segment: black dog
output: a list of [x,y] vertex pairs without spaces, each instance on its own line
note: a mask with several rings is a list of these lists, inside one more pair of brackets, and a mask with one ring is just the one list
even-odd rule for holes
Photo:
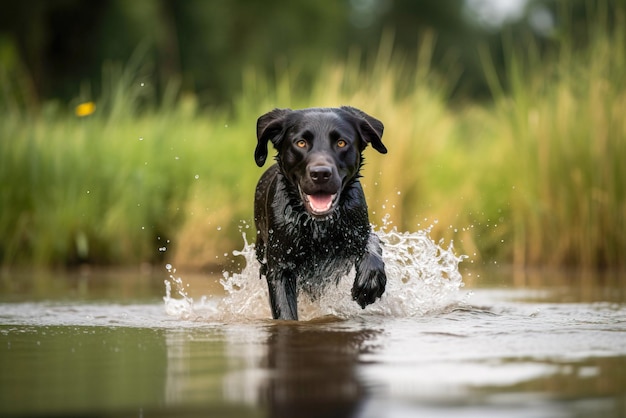
[[381,153],[388,152],[381,140],[384,126],[380,121],[355,108],[343,107],[338,108],[315,108],[299,110],[276,109],[260,117],[257,122],[257,143],[255,158],[258,167],[264,166],[268,153],[268,140],[277,148],[276,164],[270,167],[262,176],[257,185],[255,197],[255,222],[257,230],[256,255],[261,265],[261,274],[267,278],[272,314],[275,319],[297,319],[297,294],[301,288],[314,299],[327,283],[336,282],[355,266],[356,274],[351,296],[362,308],[372,303],[383,294],[387,283],[380,241],[371,230],[365,198],[359,179],[359,172],[363,162],[362,152],[368,144]]

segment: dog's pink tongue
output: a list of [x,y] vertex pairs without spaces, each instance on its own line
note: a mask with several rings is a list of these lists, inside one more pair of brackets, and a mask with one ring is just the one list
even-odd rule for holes
[[331,207],[333,195],[329,194],[314,194],[308,196],[310,204],[313,210],[317,212],[322,212],[327,210]]

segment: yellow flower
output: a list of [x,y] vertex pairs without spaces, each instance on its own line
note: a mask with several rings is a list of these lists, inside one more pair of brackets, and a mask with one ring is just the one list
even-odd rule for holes
[[95,112],[96,106],[94,102],[88,101],[90,102],[85,102],[80,104],[75,108],[75,112],[76,116],[81,117],[89,116],[90,115]]

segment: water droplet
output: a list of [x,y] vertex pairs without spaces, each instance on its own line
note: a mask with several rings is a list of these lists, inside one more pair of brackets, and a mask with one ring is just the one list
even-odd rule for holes
[[160,252],[164,252],[168,250],[167,249],[164,245],[164,247],[160,247],[159,250]]
[[144,81],[143,83],[142,81],[140,84],[141,87],[144,87],[145,85]]
[[143,137],[139,137],[139,141],[143,141],[145,139]]
[[219,231],[221,231],[222,227],[220,226],[218,226],[217,229]]
[[198,180],[200,176],[197,174],[193,177],[197,180],[197,178]]

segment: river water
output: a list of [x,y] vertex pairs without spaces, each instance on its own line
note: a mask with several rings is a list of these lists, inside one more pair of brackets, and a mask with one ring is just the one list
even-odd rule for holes
[[606,275],[554,272],[520,273],[497,267],[485,270],[467,269],[453,250],[432,242],[426,232],[402,234],[390,230],[382,234],[389,279],[388,290],[381,300],[363,311],[349,298],[350,279],[330,289],[320,301],[299,300],[302,322],[271,321],[266,291],[253,259],[253,247],[247,244],[239,254],[248,264],[242,271],[217,277],[186,274],[169,265],[158,274],[2,274],[0,284],[0,416],[53,416],[386,417],[619,417],[626,416],[626,292],[621,274]]

